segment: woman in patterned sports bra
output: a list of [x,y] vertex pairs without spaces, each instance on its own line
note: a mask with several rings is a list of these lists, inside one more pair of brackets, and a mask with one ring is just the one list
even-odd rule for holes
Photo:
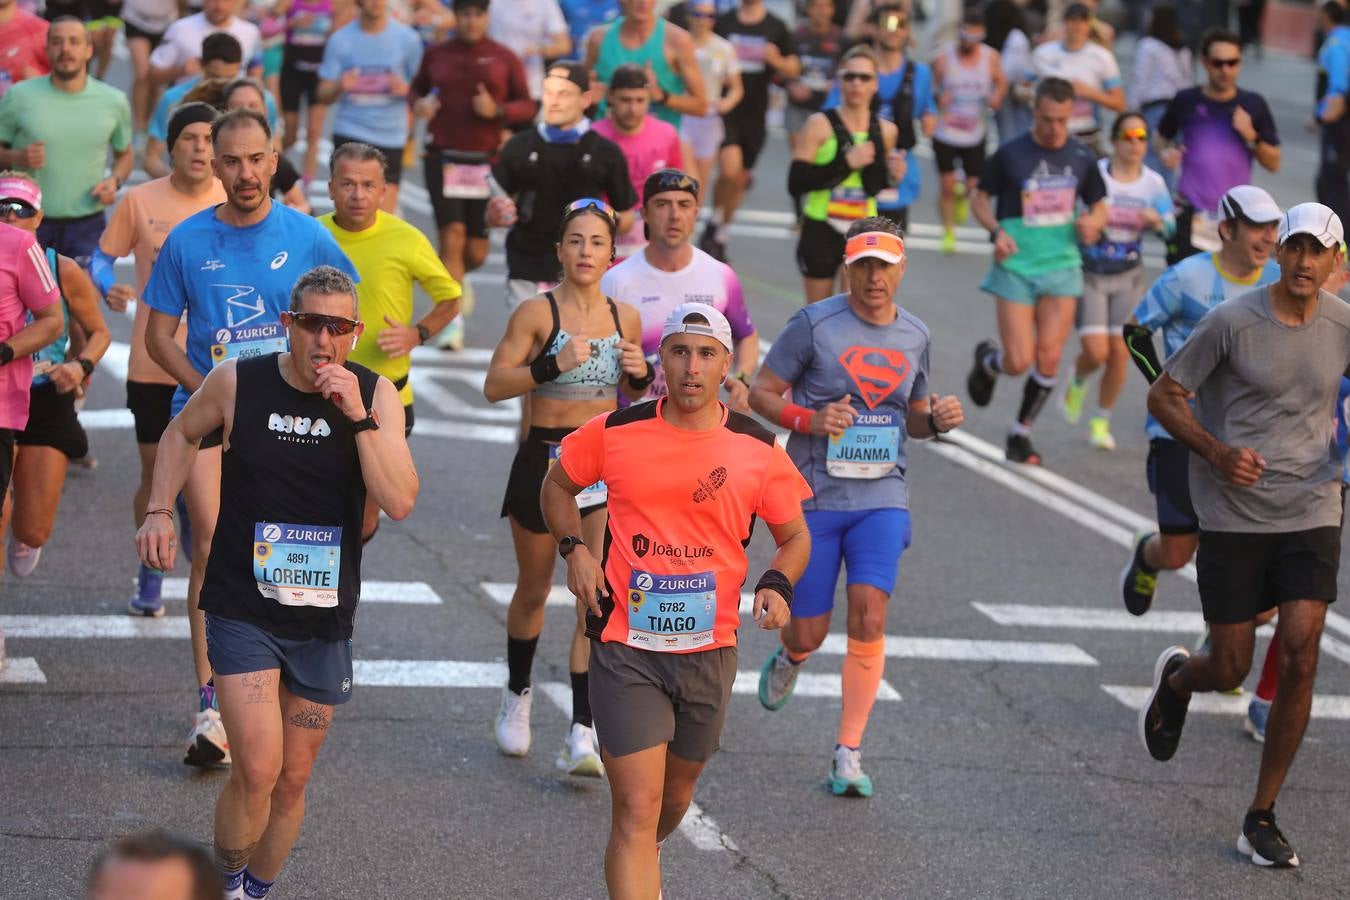
[[[635,307],[604,297],[599,281],[613,260],[618,215],[603,201],[585,198],[570,205],[560,226],[558,252],[564,278],[554,290],[525,301],[514,311],[493,356],[483,392],[492,403],[521,396],[528,404],[530,426],[512,464],[501,515],[509,518],[518,565],[517,584],[509,606],[507,625],[509,677],[496,723],[497,746],[507,755],[523,756],[530,750],[530,671],[554,571],[556,544],[543,521],[539,499],[544,476],[558,458],[563,437],[595,416],[615,410],[620,390],[632,401],[641,398],[655,376],[641,349],[641,319]],[[603,772],[592,724],[587,683],[589,645],[584,635],[584,620],[579,609],[569,660],[573,697],[573,722],[556,765],[571,774],[598,776]],[[600,547],[605,529],[605,485],[599,482],[577,497],[584,517],[583,535],[590,546]]]

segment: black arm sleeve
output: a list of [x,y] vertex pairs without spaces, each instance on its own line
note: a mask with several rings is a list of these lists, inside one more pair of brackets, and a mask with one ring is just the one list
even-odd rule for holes
[[1136,324],[1128,323],[1123,326],[1123,337],[1131,358],[1146,378],[1149,384],[1153,384],[1161,374],[1162,366],[1157,357],[1151,331]]
[[815,190],[826,190],[835,187],[848,177],[851,171],[842,154],[837,154],[834,160],[826,164],[814,164],[799,160],[793,160],[789,169],[788,186],[789,193],[795,196],[799,196]]

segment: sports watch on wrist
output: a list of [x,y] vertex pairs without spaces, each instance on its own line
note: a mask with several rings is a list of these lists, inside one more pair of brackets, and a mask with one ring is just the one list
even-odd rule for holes
[[366,418],[353,422],[353,432],[358,433],[368,431],[378,430],[380,426],[375,412],[373,408],[367,410]]
[[6,342],[0,341],[0,365],[5,365],[9,363],[13,360],[15,353],[11,345]]
[[419,344],[425,344],[430,339],[431,335],[428,328],[424,325],[418,323],[415,327],[419,337]]
[[562,539],[559,543],[559,553],[560,557],[566,559],[577,546],[585,546],[585,542],[580,537],[568,536]]

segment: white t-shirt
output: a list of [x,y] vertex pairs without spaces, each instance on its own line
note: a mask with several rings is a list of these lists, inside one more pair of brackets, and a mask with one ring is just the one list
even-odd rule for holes
[[150,64],[156,68],[170,70],[182,67],[190,60],[200,59],[202,42],[210,34],[225,30],[240,42],[245,71],[259,57],[261,45],[261,32],[255,24],[233,16],[223,27],[210,24],[202,12],[176,20],[168,27],[162,42],[150,55]]
[[732,74],[739,72],[739,63],[734,48],[730,42],[718,35],[713,34],[704,46],[696,47],[696,60],[702,74],[706,95],[712,103],[718,101],[722,98],[727,81]]
[[531,97],[537,100],[541,97],[544,74],[543,57],[539,53],[525,54],[527,47],[541,47],[550,43],[558,34],[569,34],[568,24],[556,0],[496,0],[489,8],[488,37],[512,50],[522,60]]
[[121,19],[139,29],[148,33],[157,34],[163,33],[178,17],[178,0],[123,0],[118,14]]
[[[1032,55],[1032,63],[1038,77],[1042,78],[1054,76],[1085,84],[1100,90],[1109,90],[1123,85],[1120,70],[1114,54],[1099,45],[1090,42],[1075,51],[1067,51],[1061,42],[1050,42],[1036,48]],[[1068,127],[1071,134],[1085,134],[1098,130],[1101,126],[1098,117],[1097,104],[1081,99],[1075,100]]]

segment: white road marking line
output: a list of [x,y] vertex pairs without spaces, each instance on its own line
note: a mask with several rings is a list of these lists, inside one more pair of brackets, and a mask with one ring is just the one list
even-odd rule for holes
[[1345,636],[1350,637],[1350,619],[1338,613],[1331,609],[1329,609],[1326,615],[1326,627]]
[[134,427],[134,418],[129,409],[114,409],[86,409],[79,412],[78,417],[81,425],[87,430],[130,429]]
[[8,657],[2,670],[0,668],[0,685],[7,684],[45,684],[47,680],[45,675],[34,658],[28,657]]
[[[960,639],[887,635],[886,640],[886,656],[899,659],[907,659],[1093,666],[1099,663],[1091,656],[1074,644],[991,640]],[[820,648],[820,653],[845,654],[847,650],[847,636],[842,634],[829,634]]]
[[[442,599],[428,583],[421,581],[400,581],[362,580],[360,603],[375,603],[425,605],[442,605]],[[162,595],[165,599],[186,599],[189,579],[179,577],[167,577],[163,580]]]
[[[805,697],[838,698],[842,696],[841,677],[838,673],[810,673],[804,672],[799,674],[793,696]],[[737,674],[733,687],[733,694],[758,696],[759,670],[740,670]],[[884,678],[877,687],[877,700],[900,701],[902,696]]]
[[473,688],[501,688],[507,681],[507,668],[504,663],[443,660],[388,660],[358,659],[353,661],[353,682],[364,687]]
[[[1188,710],[1193,713],[1245,716],[1250,697],[1208,693],[1193,695]],[[1312,719],[1350,720],[1350,696],[1334,695],[1314,695],[1312,702]],[[1103,690],[1122,704],[1133,710],[1141,709],[1152,688],[1115,685],[1101,685]]]
[[434,436],[460,440],[504,444],[515,444],[519,442],[519,431],[517,427],[486,425],[447,420],[429,419],[417,416],[412,438]]
[[1143,616],[1135,616],[1122,609],[1098,609],[1063,606],[1051,606],[1012,604],[993,604],[976,601],[971,603],[975,609],[999,625],[1025,627],[1064,628],[1137,632],[1177,632],[1197,634],[1205,627],[1201,613],[1167,611],[1151,611]]
[[4,631],[8,639],[128,639],[143,638],[166,639],[183,639],[189,636],[188,619],[184,616],[156,618],[134,617],[127,615],[0,615],[0,630]]
[[737,846],[712,818],[706,815],[696,801],[691,801],[679,828],[680,833],[697,849],[703,851],[737,851]]
[[409,373],[416,404],[426,402],[442,413],[455,418],[493,422],[519,422],[521,414],[521,405],[518,398],[511,398],[488,407],[474,405],[441,384],[441,380],[456,380],[475,387],[481,398],[482,385],[486,373],[447,369],[415,369]]
[[[541,693],[561,712],[570,719],[572,712],[572,691],[570,685],[555,681],[551,681],[535,685],[536,690]],[[505,678],[500,684],[505,684]]]
[[126,381],[130,349],[128,344],[119,342],[112,342],[98,363],[98,367],[106,370],[114,381],[121,382]]

